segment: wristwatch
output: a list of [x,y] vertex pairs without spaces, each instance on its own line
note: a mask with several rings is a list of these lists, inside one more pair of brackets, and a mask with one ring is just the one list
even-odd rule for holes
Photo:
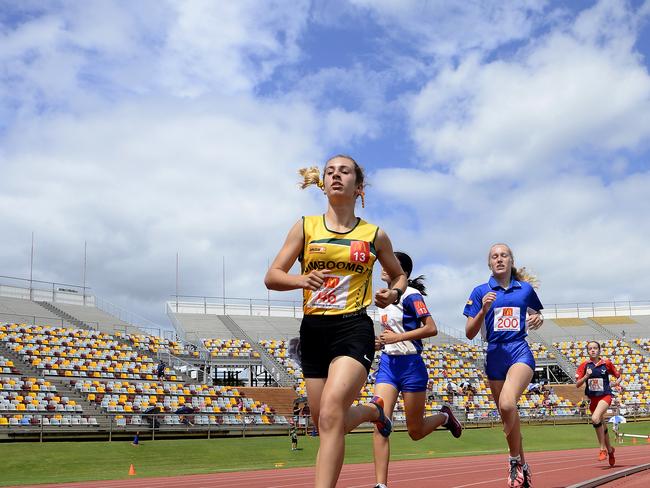
[[401,289],[397,288],[392,288],[391,291],[393,291],[393,290],[397,292],[397,297],[393,304],[399,304],[401,298],[404,292]]

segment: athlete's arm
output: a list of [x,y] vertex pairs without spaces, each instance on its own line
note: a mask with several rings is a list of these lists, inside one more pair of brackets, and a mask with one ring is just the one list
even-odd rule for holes
[[485,316],[493,304],[496,299],[496,293],[491,291],[485,294],[482,298],[482,307],[474,317],[468,316],[466,324],[466,337],[471,340],[477,335],[480,330],[485,318]]
[[375,303],[378,307],[383,308],[395,302],[399,295],[395,288],[399,288],[404,293],[407,286],[407,278],[397,258],[395,257],[391,241],[386,233],[380,228],[377,233],[375,241],[375,248],[377,253],[377,257],[382,267],[386,272],[391,280],[389,288],[382,288],[375,293]]
[[610,374],[613,375],[616,379],[615,381],[611,383],[611,386],[617,387],[621,384],[622,380],[622,376],[621,374],[610,360],[607,360],[606,365],[607,368]]
[[301,219],[291,228],[285,241],[281,249],[271,265],[265,276],[264,283],[269,290],[283,291],[306,288],[304,289],[317,290],[323,283],[324,279],[329,272],[326,270],[319,271],[315,270],[306,275],[296,275],[288,273],[302,251],[304,238],[303,229],[303,223]]
[[579,367],[576,372],[576,387],[579,388],[584,385],[588,378],[591,376],[592,372],[591,368],[587,368],[585,373],[586,363],[582,363]]
[[404,341],[422,339],[434,336],[438,333],[436,324],[431,316],[422,317],[422,326],[410,331],[402,333],[396,333],[388,329],[384,330],[380,336],[380,342],[383,344],[391,344]]

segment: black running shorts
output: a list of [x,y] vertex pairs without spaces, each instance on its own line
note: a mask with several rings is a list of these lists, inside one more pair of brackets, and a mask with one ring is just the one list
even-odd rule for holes
[[337,316],[308,315],[303,318],[300,329],[301,359],[304,378],[327,378],[330,361],[339,356],[347,356],[358,360],[369,372],[373,361],[375,352],[374,345],[375,339],[373,321],[367,314],[362,313],[346,317]]

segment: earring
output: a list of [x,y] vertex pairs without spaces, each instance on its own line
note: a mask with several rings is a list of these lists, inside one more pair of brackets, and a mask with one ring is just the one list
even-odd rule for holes
[[360,194],[362,206],[362,208],[365,208],[365,192],[362,191]]

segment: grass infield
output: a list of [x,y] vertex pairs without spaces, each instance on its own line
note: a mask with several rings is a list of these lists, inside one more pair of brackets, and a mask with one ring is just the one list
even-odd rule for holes
[[[0,459],[4,460],[0,474],[0,486],[128,478],[129,464],[135,465],[136,477],[168,476],[257,469],[277,469],[314,465],[319,438],[299,436],[298,451],[290,451],[290,438],[281,437],[217,438],[219,439],[141,441],[139,447],[133,447],[129,441],[89,442],[0,443]],[[438,431],[417,442],[411,441],[406,432],[395,432],[391,437],[391,459],[396,460],[506,453],[506,445],[502,430],[495,428],[467,429],[460,439],[455,439],[446,431]],[[523,426],[524,445],[527,451],[541,451],[583,448],[598,448],[592,426],[582,425],[553,425]],[[361,433],[346,436],[346,463],[372,463],[372,445],[371,434]],[[650,422],[637,422],[624,425],[623,432],[650,436]],[[630,445],[633,439],[625,438],[625,445]],[[645,439],[637,439],[637,443],[645,443]]]

